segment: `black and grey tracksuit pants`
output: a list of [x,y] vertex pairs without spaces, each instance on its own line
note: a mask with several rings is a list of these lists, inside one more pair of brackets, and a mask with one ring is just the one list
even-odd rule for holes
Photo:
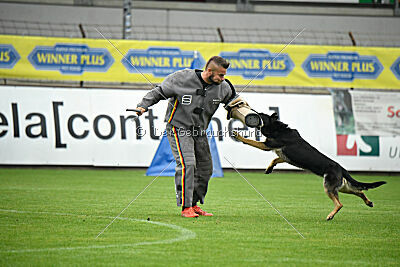
[[181,128],[177,128],[167,123],[167,136],[176,162],[175,185],[177,205],[184,208],[194,206],[199,200],[202,205],[204,203],[204,199],[207,192],[208,184],[213,171],[212,159],[208,141],[206,134],[199,134],[192,131],[185,130]]

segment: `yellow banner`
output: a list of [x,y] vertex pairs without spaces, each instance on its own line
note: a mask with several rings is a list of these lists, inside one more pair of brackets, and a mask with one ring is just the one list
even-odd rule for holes
[[231,64],[226,77],[235,85],[245,85],[254,78],[251,85],[351,88],[386,89],[400,89],[400,48],[323,46],[293,45],[286,47],[280,55],[277,54],[285,45],[230,43],[179,42],[120,40],[110,40],[124,54],[125,58],[105,40],[90,39],[53,38],[10,36],[0,35],[0,78],[15,78],[53,80],[147,83],[141,72],[154,84],[159,84],[169,73],[186,68],[203,68],[210,56],[219,55],[227,59]]

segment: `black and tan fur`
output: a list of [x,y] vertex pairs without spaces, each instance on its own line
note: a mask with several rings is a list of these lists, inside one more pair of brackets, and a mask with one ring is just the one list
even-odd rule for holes
[[343,206],[338,197],[338,192],[353,194],[361,198],[368,207],[373,207],[373,203],[365,195],[363,191],[381,186],[387,182],[382,181],[371,183],[365,183],[359,182],[352,178],[346,169],[336,162],[324,155],[312,146],[301,137],[297,130],[289,128],[287,125],[279,121],[275,112],[272,116],[266,114],[260,113],[263,123],[261,128],[261,132],[266,138],[265,142],[260,142],[244,138],[235,131],[233,136],[239,141],[265,151],[274,151],[278,156],[270,164],[265,171],[266,175],[270,173],[277,164],[285,162],[303,169],[306,169],[324,178],[324,189],[329,198],[333,201],[335,206],[332,212],[327,216],[327,220],[333,219],[335,215]]

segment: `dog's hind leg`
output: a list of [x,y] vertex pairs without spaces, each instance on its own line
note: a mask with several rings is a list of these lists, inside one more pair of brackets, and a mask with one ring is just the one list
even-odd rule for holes
[[332,220],[336,214],[343,206],[341,202],[339,201],[338,192],[338,188],[340,184],[340,182],[337,177],[338,177],[336,173],[332,172],[333,173],[328,173],[324,175],[324,187],[325,191],[328,196],[333,202],[335,206],[332,212],[328,214],[326,220]]
[[265,171],[265,174],[270,174],[275,166],[280,163],[286,162],[281,158],[279,157],[277,158],[275,158],[270,164]]
[[359,197],[364,201],[367,206],[372,207],[374,206],[372,201],[370,201],[362,191],[358,192],[353,192],[351,193]]
[[326,192],[329,198],[331,198],[334,203],[335,206],[332,212],[328,214],[326,220],[332,220],[336,214],[343,206],[339,200],[338,195],[337,193],[329,192],[326,189]]
[[373,202],[368,199],[364,193],[360,190],[354,189],[344,177],[343,182],[343,184],[339,190],[339,192],[356,195],[357,196],[361,198],[367,206],[372,207],[373,207]]

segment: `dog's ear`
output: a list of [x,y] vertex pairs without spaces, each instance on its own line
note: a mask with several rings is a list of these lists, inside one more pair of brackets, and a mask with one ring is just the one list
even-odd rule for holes
[[271,115],[271,119],[275,120],[279,120],[279,117],[277,113],[275,112]]

